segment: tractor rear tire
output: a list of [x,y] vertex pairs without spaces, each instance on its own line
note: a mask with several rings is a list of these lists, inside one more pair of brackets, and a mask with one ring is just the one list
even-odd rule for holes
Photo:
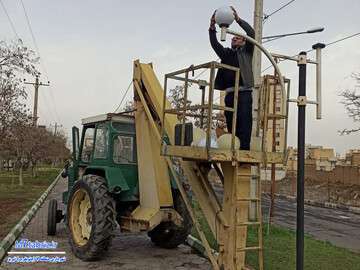
[[57,214],[57,200],[55,199],[51,199],[49,202],[48,208],[47,227],[47,233],[49,236],[53,236],[56,235]]
[[151,231],[148,234],[154,244],[160,247],[168,249],[176,248],[179,245],[185,243],[187,237],[190,233],[192,228],[192,222],[184,202],[179,191],[177,190],[173,190],[173,194],[174,206],[175,210],[180,214],[183,220],[181,225],[179,226],[171,222],[162,222]]
[[68,216],[67,220],[70,233],[69,239],[72,250],[76,257],[84,261],[94,261],[100,259],[110,246],[113,238],[116,227],[115,214],[115,203],[109,194],[105,179],[96,175],[84,175],[82,179],[76,182],[70,193],[67,212]]

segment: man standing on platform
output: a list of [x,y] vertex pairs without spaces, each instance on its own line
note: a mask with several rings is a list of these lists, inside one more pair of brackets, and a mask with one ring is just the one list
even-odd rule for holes
[[[216,36],[215,17],[215,12],[211,18],[209,32],[210,42],[212,47],[221,60],[222,63],[240,68],[239,92],[237,108],[236,135],[240,140],[240,150],[250,150],[250,146],[252,126],[252,92],[254,85],[254,80],[252,68],[252,61],[254,48],[253,44],[246,42],[246,38],[234,36],[231,42],[231,48],[224,48],[218,41]],[[234,107],[234,101],[235,72],[227,69],[219,69],[215,79],[215,88],[221,90],[226,91],[225,104],[228,107]],[[255,31],[248,23],[239,17],[235,9],[231,7],[234,13],[234,17],[236,21],[249,37],[255,38]],[[228,132],[232,132],[232,112],[225,111],[225,115]]]

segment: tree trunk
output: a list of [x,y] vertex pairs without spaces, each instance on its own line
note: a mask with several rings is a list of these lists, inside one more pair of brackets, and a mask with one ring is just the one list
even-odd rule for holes
[[15,170],[12,170],[11,177],[12,181],[11,179],[11,186],[14,186],[15,182],[15,177],[16,179],[15,174]]
[[37,170],[36,163],[32,163],[31,170],[32,170],[32,174],[33,178],[36,178],[37,176]]
[[21,161],[20,165],[19,174],[19,185],[22,186],[23,186],[23,165]]
[[38,175],[38,170],[36,169],[38,169],[36,164],[35,166],[34,164],[34,177],[35,179]]

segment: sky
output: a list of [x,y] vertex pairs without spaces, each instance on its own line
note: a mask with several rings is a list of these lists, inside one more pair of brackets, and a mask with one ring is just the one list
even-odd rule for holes
[[[215,9],[227,5],[232,5],[237,9],[239,16],[252,24],[254,0],[230,1],[209,0],[205,1],[162,1],[158,0],[148,1],[83,0],[69,1],[22,0],[26,8],[40,53],[42,64],[39,68],[42,73],[42,81],[50,80],[51,87],[42,87],[39,91],[39,124],[54,126],[55,122],[59,123],[69,137],[71,126],[81,126],[81,118],[114,111],[122,98],[132,78],[132,64],[135,59],[139,59],[143,62],[152,62],[157,76],[162,84],[164,74],[190,65],[208,62],[217,58],[209,45],[208,32],[209,19]],[[349,149],[360,148],[360,133],[346,136],[339,136],[338,130],[355,127],[355,123],[347,116],[339,94],[341,90],[355,88],[355,82],[351,76],[352,72],[360,72],[360,35],[329,47],[323,51],[323,120],[316,120],[315,107],[311,105],[307,106],[306,143],[335,148],[336,152],[343,154]],[[263,26],[263,36],[303,31],[318,26],[325,26],[325,32],[284,38],[266,44],[266,48],[272,52],[291,55],[310,49],[312,45],[318,42],[328,43],[343,37],[360,32],[360,0],[333,1],[325,0],[298,0],[267,19]],[[27,46],[35,49],[20,0],[1,0],[9,14],[17,33]],[[291,80],[292,97],[297,98],[298,70],[295,62],[283,62],[280,66],[283,75]],[[0,39],[8,41],[15,39],[15,35],[2,8],[0,6]],[[289,119],[289,145],[296,145],[297,123],[297,106],[291,103]],[[308,66],[307,92],[312,100],[315,96],[315,68]],[[264,13],[267,15],[289,1],[264,0]],[[27,85],[29,97],[27,101],[32,108],[33,89]],[[125,100],[131,100],[133,91],[129,91]],[[235,30],[241,29],[234,23],[231,28]],[[309,53],[309,57],[315,58],[315,53]],[[270,64],[264,60],[263,68]]]

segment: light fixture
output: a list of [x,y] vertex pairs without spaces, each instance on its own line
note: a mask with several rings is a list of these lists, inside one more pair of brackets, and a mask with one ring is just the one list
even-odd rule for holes
[[220,8],[215,11],[215,20],[217,24],[221,27],[228,27],[231,25],[235,18],[234,17],[233,11],[230,6],[225,6]]
[[324,27],[317,27],[307,30],[307,33],[311,33],[322,32],[324,29]]
[[231,25],[235,18],[234,17],[234,12],[231,7],[227,6],[223,6],[225,7],[218,8],[215,12],[215,22],[220,26],[221,30],[221,41],[225,41],[226,39],[226,29]]

